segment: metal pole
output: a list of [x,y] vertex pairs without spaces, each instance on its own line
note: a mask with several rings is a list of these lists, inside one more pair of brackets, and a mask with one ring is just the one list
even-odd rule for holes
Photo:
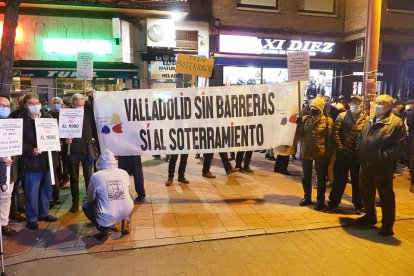
[[367,23],[365,41],[364,73],[363,89],[363,93],[365,104],[365,110],[369,115],[370,109],[370,102],[373,102],[377,93],[376,89],[377,83],[378,60],[379,54],[379,48],[380,28],[382,5],[382,0],[368,0],[368,8]]

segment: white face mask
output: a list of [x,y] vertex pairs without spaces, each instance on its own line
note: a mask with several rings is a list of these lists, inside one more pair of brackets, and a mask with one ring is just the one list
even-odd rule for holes
[[385,106],[376,104],[375,107],[375,115],[380,117],[384,115],[387,111],[386,107]]
[[30,113],[30,114],[35,115],[36,115],[40,112],[41,108],[41,104],[35,104],[37,105],[33,105],[27,106],[27,107]]
[[360,113],[361,111],[361,105],[356,104],[352,104],[351,106],[350,104],[350,109],[351,113],[355,115],[356,114]]

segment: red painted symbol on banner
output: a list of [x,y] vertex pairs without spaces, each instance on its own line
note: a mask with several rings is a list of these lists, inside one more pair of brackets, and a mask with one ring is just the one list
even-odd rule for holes
[[183,96],[185,94],[182,92],[180,92],[180,96]]

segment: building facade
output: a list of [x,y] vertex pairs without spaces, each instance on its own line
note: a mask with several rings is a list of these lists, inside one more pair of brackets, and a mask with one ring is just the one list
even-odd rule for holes
[[[311,58],[311,78],[306,86],[331,96],[357,94],[362,93],[364,43],[367,21],[368,1],[350,0],[239,0],[212,0],[212,29],[210,51],[216,58],[215,74],[210,84],[214,85],[264,83],[286,80],[287,70],[286,51],[309,50]],[[383,2],[382,18],[380,42],[381,46],[379,63],[377,93],[388,93],[404,99],[414,97],[411,92],[412,44],[411,34],[413,30],[414,15],[410,10],[410,6],[403,3],[408,1],[389,0]]]

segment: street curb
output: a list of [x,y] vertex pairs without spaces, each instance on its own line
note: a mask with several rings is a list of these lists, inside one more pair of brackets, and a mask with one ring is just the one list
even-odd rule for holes
[[[341,224],[339,221],[324,222],[318,223],[300,225],[292,227],[276,227],[250,230],[198,235],[170,238],[165,238],[152,240],[134,241],[116,244],[104,244],[98,245],[92,248],[87,248],[83,246],[59,249],[37,249],[30,252],[15,256],[5,258],[5,266],[9,266],[28,262],[59,257],[63,257],[87,254],[100,253],[105,253],[117,251],[136,250],[146,248],[165,246],[179,244],[217,240],[264,235],[279,234],[283,233],[307,231],[323,229],[345,227],[355,225],[355,222],[350,220]],[[399,215],[396,221],[407,220],[414,220],[414,216],[403,215]]]

